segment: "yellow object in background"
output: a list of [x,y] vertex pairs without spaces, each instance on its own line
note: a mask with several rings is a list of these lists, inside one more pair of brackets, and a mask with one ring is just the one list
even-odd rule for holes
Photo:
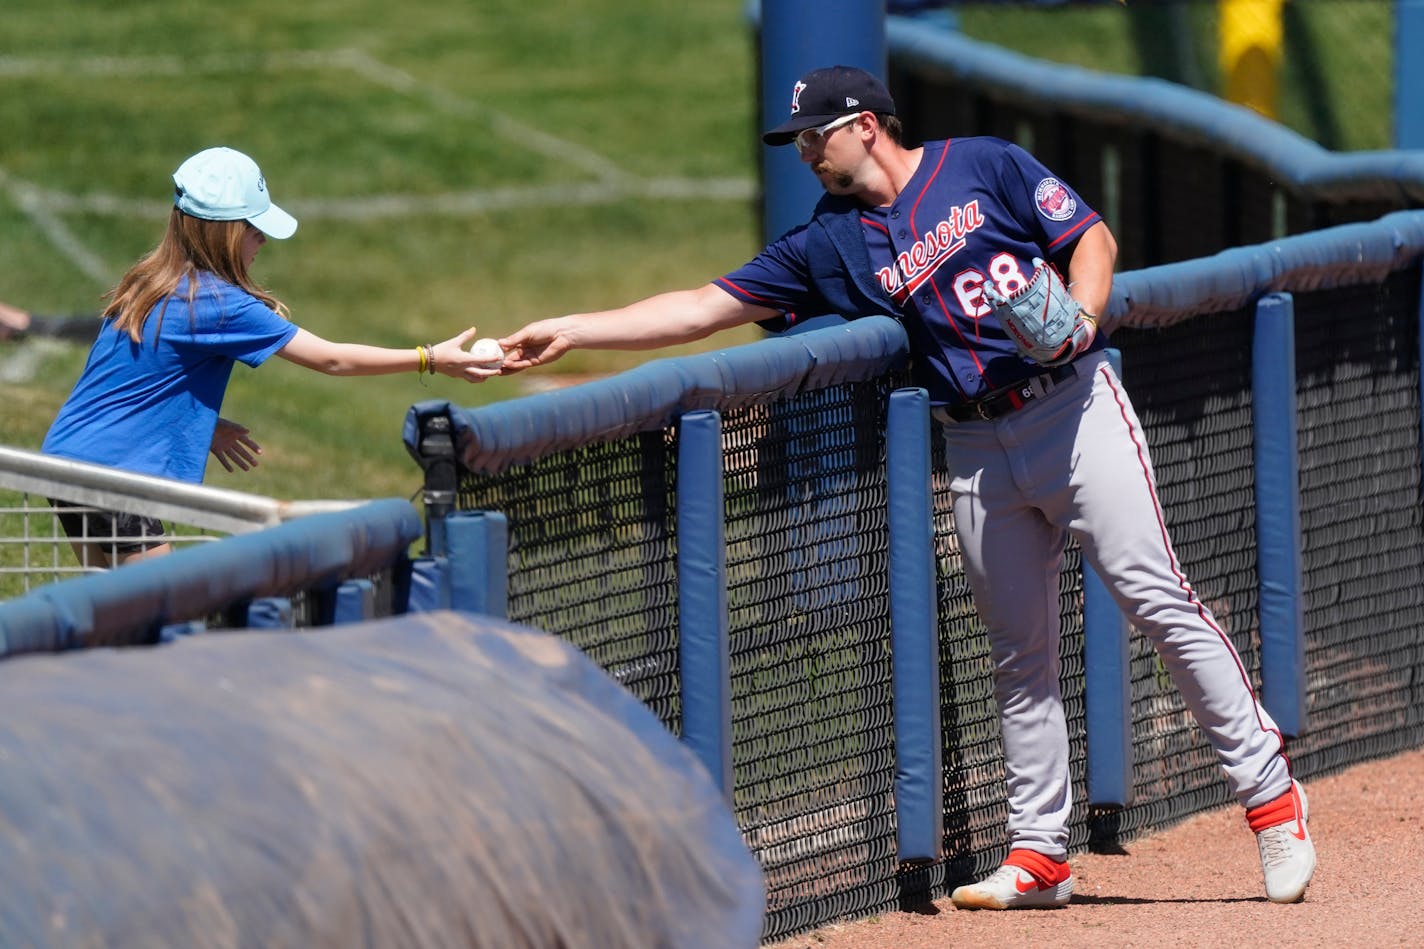
[[1224,78],[1223,97],[1229,101],[1244,105],[1268,118],[1277,119],[1278,79],[1282,56],[1283,37],[1282,14],[1284,0],[1220,0],[1219,49],[1221,73]]

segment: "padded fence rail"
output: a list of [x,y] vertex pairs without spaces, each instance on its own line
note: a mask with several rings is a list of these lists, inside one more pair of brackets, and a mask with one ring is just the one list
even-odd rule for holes
[[116,570],[40,587],[21,597],[0,602],[0,656],[102,646],[153,644],[168,635],[200,629],[209,616],[222,615],[222,626],[292,626],[291,601],[301,596],[307,615],[302,625],[329,625],[339,612],[356,612],[358,619],[404,611],[411,567],[405,551],[422,535],[421,520],[409,501],[388,498],[338,512],[311,515],[260,532],[231,537],[216,543],[184,550],[167,557],[139,561]]
[[[896,392],[914,392],[901,329],[891,319],[876,317],[712,354],[652,361],[629,374],[474,410],[431,401],[411,408],[406,445],[428,470],[430,492],[443,491],[444,464],[421,453],[428,430],[448,431],[454,444],[454,509],[497,511],[508,519],[509,618],[556,632],[584,650],[678,732],[687,690],[729,688],[731,787],[738,820],[767,877],[766,939],[944,894],[1002,858],[1003,776],[988,651],[959,562],[940,441],[930,440],[938,684],[942,845],[936,860],[907,858],[896,824],[906,820],[891,622],[895,584],[886,472],[890,451],[886,412]],[[1294,302],[1299,461],[1303,605],[1305,680],[1307,715],[1289,750],[1302,777],[1424,743],[1423,527],[1420,515],[1420,257],[1424,252],[1424,212],[1399,212],[1380,219],[1119,276],[1105,321],[1152,448],[1165,511],[1183,567],[1240,652],[1255,683],[1283,673],[1262,667],[1253,400],[1261,379],[1252,360],[1257,303],[1267,294]],[[1061,584],[1065,696],[1073,747],[1073,849],[1130,838],[1228,800],[1215,760],[1143,637],[1131,636],[1127,650],[1130,707],[1118,710],[1133,742],[1124,800],[1089,801],[1088,780],[1102,738],[1087,730],[1084,587],[1078,551],[1070,547]],[[724,672],[680,666],[679,497],[711,474],[722,479],[729,662]],[[721,471],[679,472],[680,417],[691,412],[704,439],[710,412],[721,420]]]

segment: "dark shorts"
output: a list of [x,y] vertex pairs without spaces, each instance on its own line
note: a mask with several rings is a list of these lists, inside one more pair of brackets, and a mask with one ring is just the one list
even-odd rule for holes
[[146,551],[167,541],[145,539],[162,537],[166,532],[164,524],[156,518],[119,512],[86,510],[80,506],[50,499],[60,523],[71,540],[97,543],[119,554],[129,554]]

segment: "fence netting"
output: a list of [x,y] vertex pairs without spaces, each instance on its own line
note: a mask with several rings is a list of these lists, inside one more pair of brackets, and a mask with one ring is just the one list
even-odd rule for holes
[[1400,272],[1378,287],[1357,287],[1296,297],[1302,551],[1310,717],[1306,734],[1293,744],[1293,761],[1306,771],[1317,772],[1419,746],[1424,740],[1424,527],[1420,501],[1419,271]]
[[749,844],[760,857],[767,880],[769,929],[787,933],[836,917],[863,915],[896,902],[893,794],[894,769],[888,583],[884,419],[891,386],[884,380],[816,390],[782,403],[729,413],[725,426],[727,541],[736,810]]
[[675,432],[646,432],[615,441],[591,444],[541,459],[500,476],[463,473],[457,501],[461,509],[501,510],[509,523],[508,612],[509,618],[561,636],[582,650],[648,706],[675,733],[680,733],[675,526]]

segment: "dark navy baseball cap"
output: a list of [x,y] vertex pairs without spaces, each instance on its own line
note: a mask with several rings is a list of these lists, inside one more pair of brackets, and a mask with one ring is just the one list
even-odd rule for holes
[[788,144],[803,130],[823,125],[840,116],[867,111],[895,115],[895,104],[883,83],[870,73],[855,67],[839,65],[809,71],[794,84],[790,106],[790,119],[763,134],[763,140],[767,145],[778,146]]

